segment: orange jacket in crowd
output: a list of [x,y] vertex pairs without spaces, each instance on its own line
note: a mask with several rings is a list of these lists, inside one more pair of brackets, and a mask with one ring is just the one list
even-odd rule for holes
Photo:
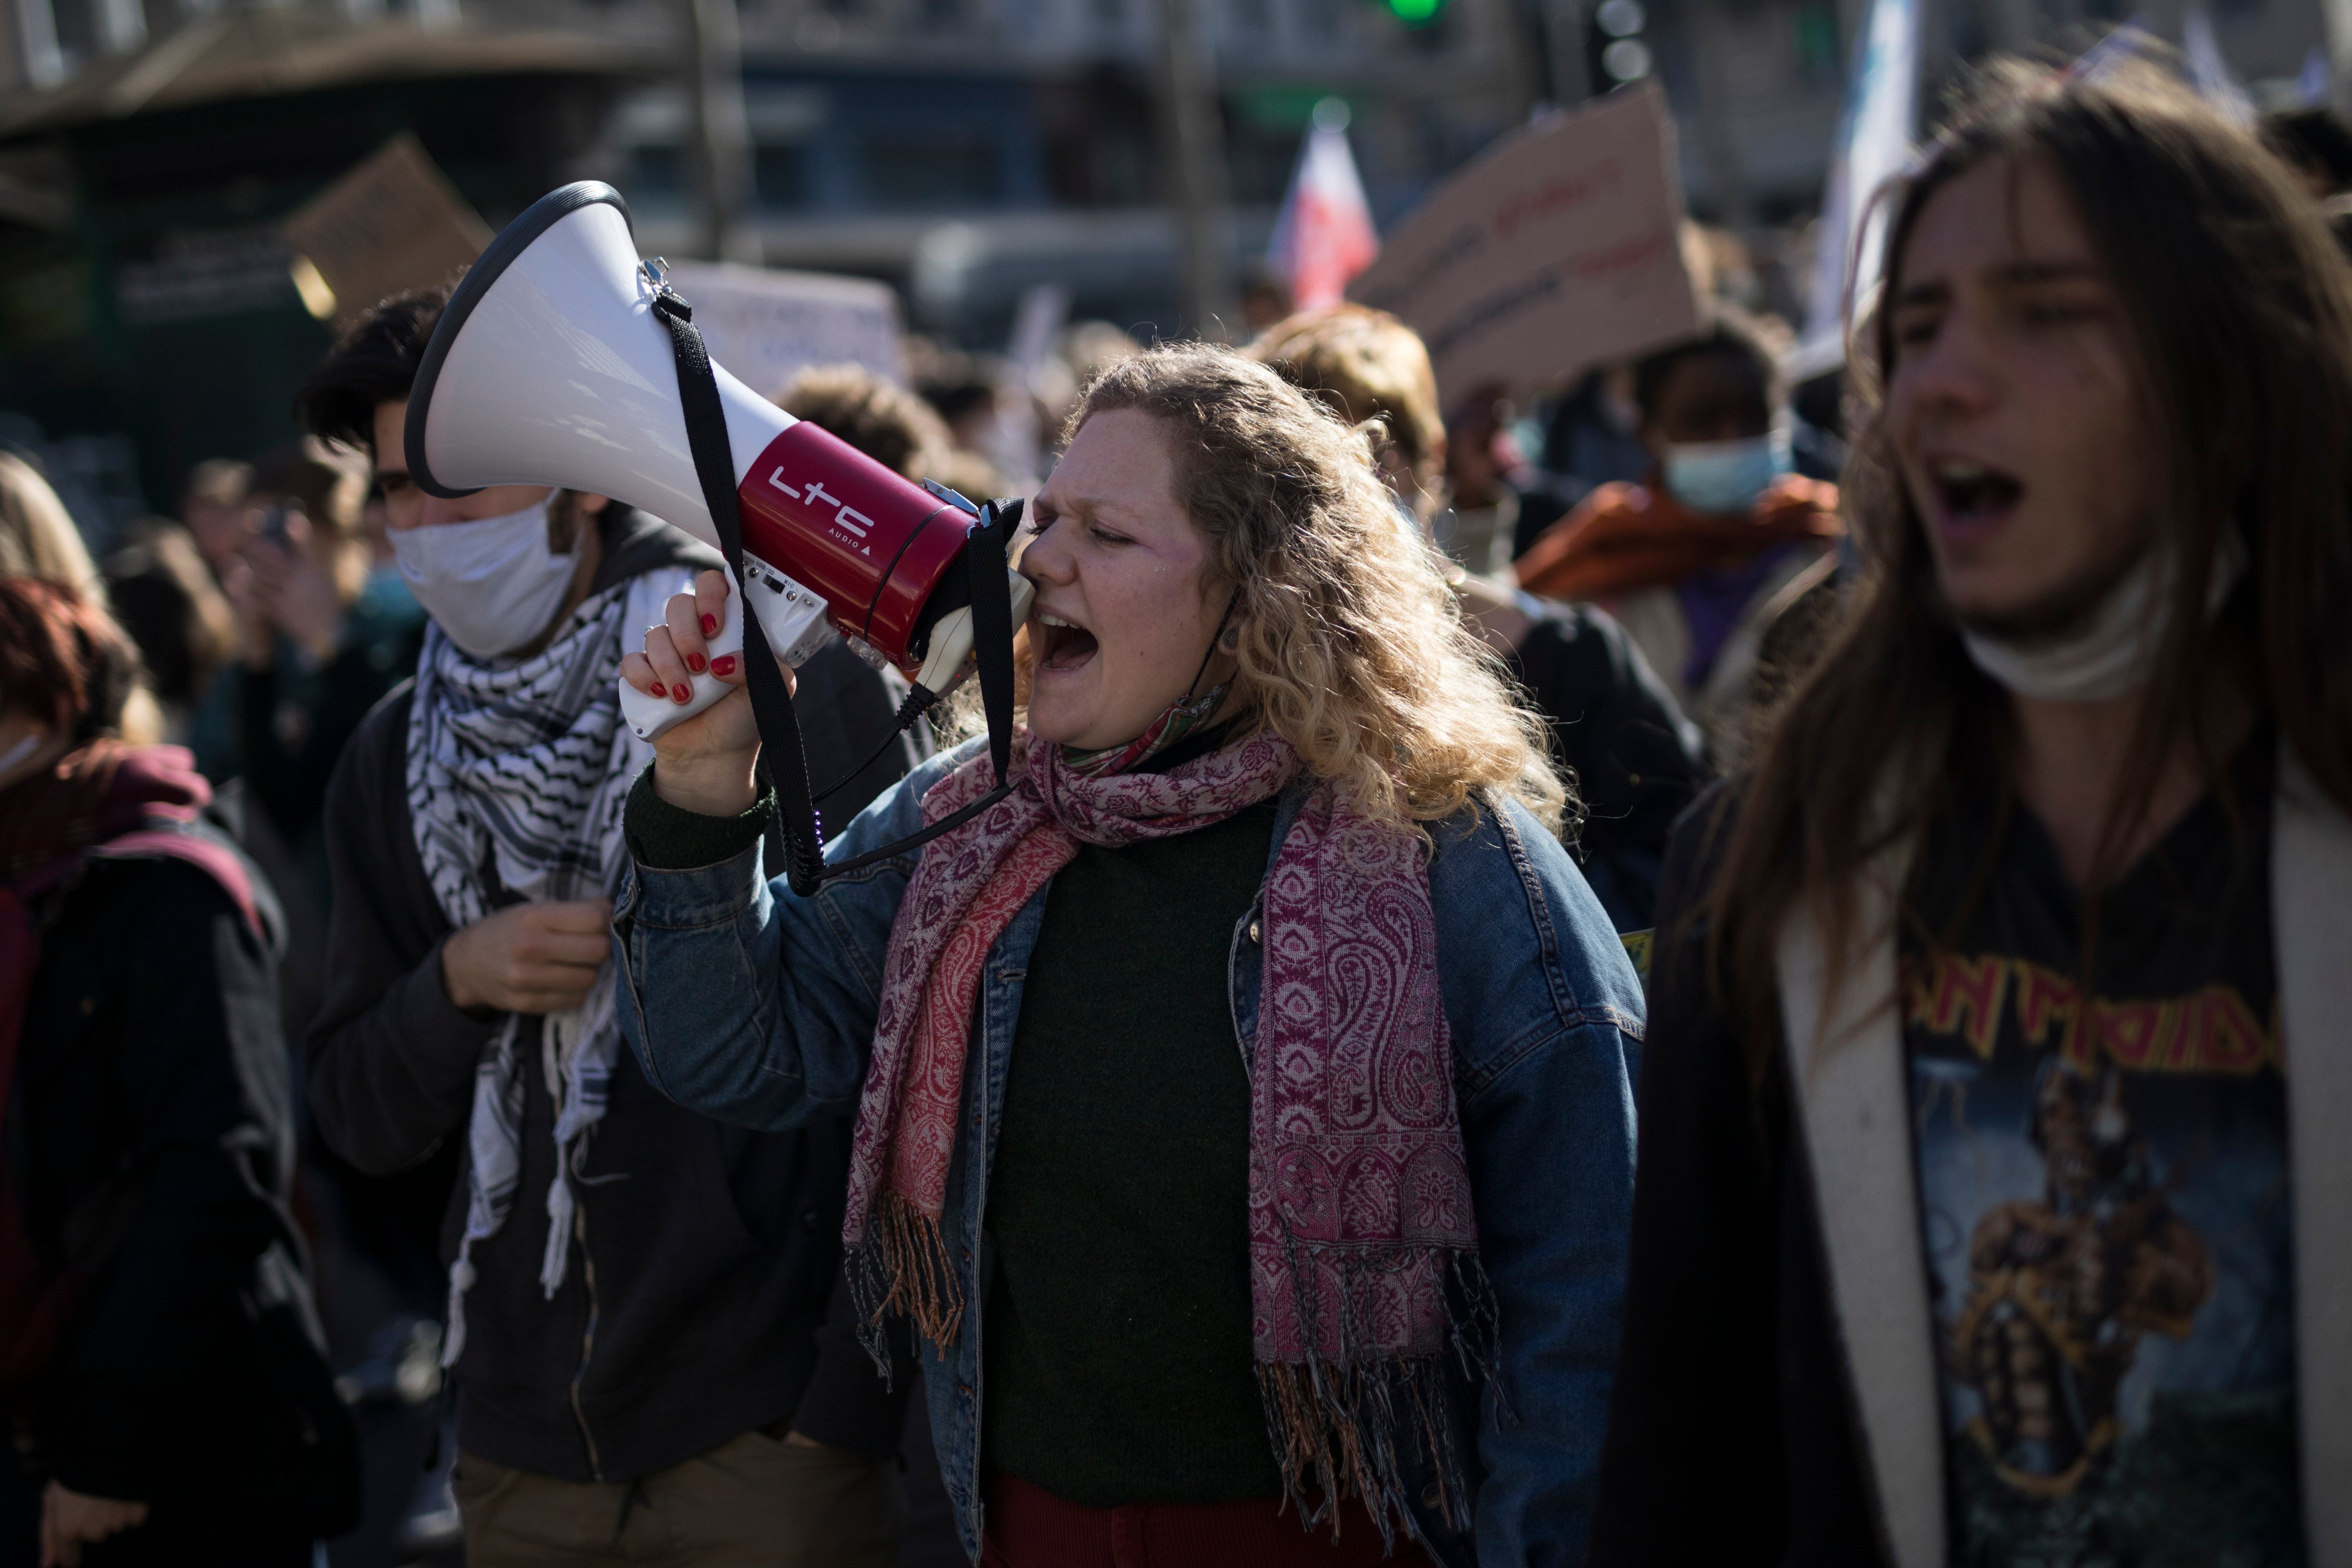
[[1843,535],[1836,486],[1791,474],[1777,479],[1747,514],[1729,517],[1689,511],[1659,486],[1618,483],[1603,485],[1545,533],[1515,565],[1519,586],[1530,592],[1571,602],[1601,599],[1671,583],[1706,567],[1739,564],[1775,545],[1796,540],[1831,540]]

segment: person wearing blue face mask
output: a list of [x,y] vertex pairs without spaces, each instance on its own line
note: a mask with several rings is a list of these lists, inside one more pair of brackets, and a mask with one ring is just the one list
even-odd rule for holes
[[1743,747],[1757,676],[1775,623],[1789,607],[1834,571],[1834,540],[1841,535],[1835,487],[1794,472],[1791,420],[1775,360],[1754,323],[1721,306],[1705,334],[1663,349],[1636,364],[1634,377],[1641,438],[1654,465],[1647,483],[1602,485],[1515,563],[1520,587],[1543,597],[1601,604],[1617,619],[1689,716],[1706,730],[1720,762],[1731,760]]
[[[621,807],[650,753],[620,719],[616,682],[623,652],[717,556],[660,520],[600,497],[530,486],[495,486],[453,500],[426,496],[405,470],[408,392],[447,293],[402,295],[371,311],[306,382],[299,410],[312,434],[371,454],[398,577],[431,620],[415,674],[362,723],[329,785],[323,830],[333,883],[325,995],[306,1042],[307,1089],[320,1138],[362,1181],[394,1185],[439,1244],[423,1309],[446,1315],[443,1362],[457,1385],[454,1490],[469,1563],[886,1564],[896,1560],[896,1446],[903,1415],[866,1361],[824,1362],[814,1338],[835,1283],[847,1145],[840,1124],[776,1134],[722,1127],[658,1094],[623,1049],[609,958],[611,902],[627,865]],[[798,673],[809,768],[820,788],[874,755],[892,733],[896,697],[882,679],[836,643]],[[827,801],[852,815],[917,758],[903,748]]]

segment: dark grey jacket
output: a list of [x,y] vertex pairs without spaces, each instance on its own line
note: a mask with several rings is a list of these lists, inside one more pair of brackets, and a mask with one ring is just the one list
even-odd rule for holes
[[[580,1481],[644,1476],[811,1406],[887,1400],[869,1364],[845,1354],[831,1356],[815,1389],[816,1335],[835,1276],[848,1140],[846,1124],[828,1121],[794,1133],[761,1134],[720,1125],[661,1096],[624,1051],[575,1186],[581,1219],[569,1275],[551,1301],[539,1283],[553,1161],[551,1103],[540,1072],[526,1071],[520,1185],[505,1226],[473,1249],[478,1279],[467,1296],[467,1340],[457,1371],[462,1449],[539,1475]],[[323,823],[334,886],[325,1000],[307,1042],[309,1093],[321,1135],[347,1160],[372,1175],[404,1171],[467,1133],[477,1063],[501,1015],[457,1009],[443,988],[439,948],[450,931],[417,852],[404,784],[410,686],[400,686],[369,716],[336,768]],[[822,786],[877,747],[888,732],[895,704],[882,680],[837,643],[799,671],[799,704],[813,778]],[[608,528],[597,589],[669,564],[717,565],[702,547],[648,517],[628,517]],[[829,805],[845,820],[915,760],[911,752],[888,758]],[[463,1169],[444,1223],[444,1252],[453,1256],[466,1207]],[[824,1427],[871,1421],[811,1408],[803,1424]],[[536,1061],[538,1019],[526,1019],[525,1061]]]

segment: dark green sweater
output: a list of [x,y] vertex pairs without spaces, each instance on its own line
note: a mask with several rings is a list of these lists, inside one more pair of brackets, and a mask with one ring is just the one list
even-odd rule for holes
[[1271,800],[1206,830],[1117,851],[1086,846],[1050,885],[1042,932],[1028,966],[984,1218],[993,1267],[983,1314],[983,1462],[1072,1501],[1091,1506],[1272,1497],[1280,1490],[1254,1375],[1246,1252],[1249,1084],[1230,1009],[1226,967],[1235,928],[1255,897],[1270,850],[1275,808]]
[[[1254,903],[1270,854],[1276,804],[1271,800],[1203,831],[1114,851],[1085,845],[1050,885],[1041,935],[1029,962],[986,1201],[982,1463],[1090,1507],[1272,1497],[1281,1490],[1255,1380],[1247,1262],[1248,1080],[1231,1011],[1226,974],[1236,926]],[[642,780],[628,807],[632,849],[649,865],[707,865],[745,848],[758,833],[759,813],[725,821],[698,817],[659,801]],[[1179,745],[1151,765],[1170,768],[1222,740],[1221,731]]]

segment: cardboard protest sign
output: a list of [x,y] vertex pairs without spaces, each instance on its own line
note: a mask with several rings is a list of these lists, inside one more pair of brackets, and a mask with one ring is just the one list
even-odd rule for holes
[[689,302],[712,359],[757,392],[774,396],[802,370],[815,365],[854,363],[896,382],[907,379],[896,294],[886,284],[856,277],[730,265],[680,262],[669,267],[672,286]]
[[1447,404],[1488,382],[1520,387],[1551,384],[1594,363],[1632,355],[1695,331],[1700,314],[1677,238],[1684,211],[1672,124],[1662,89],[1650,82],[1509,135],[1441,186],[1384,240],[1381,258],[1348,290],[1351,298],[1394,313],[1423,334]]
[[292,276],[305,305],[314,316],[347,321],[388,295],[440,284],[478,257],[491,237],[488,227],[448,182],[413,134],[404,131],[341,176],[279,225],[293,254]]

